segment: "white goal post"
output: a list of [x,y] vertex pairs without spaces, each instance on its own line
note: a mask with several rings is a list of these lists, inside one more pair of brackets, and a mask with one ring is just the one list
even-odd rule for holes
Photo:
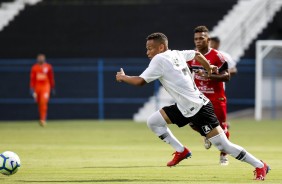
[[260,40],[256,42],[256,62],[255,85],[256,83],[255,90],[255,119],[259,121],[264,117],[263,112],[263,107],[268,107],[271,114],[271,118],[273,119],[277,117],[276,109],[281,109],[282,89],[282,77],[281,73],[282,68],[280,68],[282,65],[282,40]]

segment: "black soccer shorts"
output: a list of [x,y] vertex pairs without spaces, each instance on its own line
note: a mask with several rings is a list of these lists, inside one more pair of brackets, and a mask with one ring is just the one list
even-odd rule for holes
[[214,112],[214,110],[211,102],[210,101],[207,105],[203,105],[202,107],[194,116],[190,117],[186,117],[181,113],[176,104],[169,106],[164,107],[162,108],[170,119],[172,123],[177,125],[178,127],[182,127],[188,124],[195,130],[199,132],[202,136],[206,136],[212,129],[218,126],[219,126],[219,122]]

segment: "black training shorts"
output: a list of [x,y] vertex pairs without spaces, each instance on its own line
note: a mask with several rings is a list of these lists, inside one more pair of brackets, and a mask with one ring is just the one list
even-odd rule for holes
[[202,107],[194,116],[190,117],[186,117],[181,113],[176,104],[169,106],[163,107],[163,109],[167,115],[170,119],[172,123],[177,125],[178,127],[182,127],[188,124],[195,130],[197,130],[202,136],[206,136],[211,130],[219,125],[219,122],[214,112],[213,106],[212,105],[210,101],[207,105],[203,105]]

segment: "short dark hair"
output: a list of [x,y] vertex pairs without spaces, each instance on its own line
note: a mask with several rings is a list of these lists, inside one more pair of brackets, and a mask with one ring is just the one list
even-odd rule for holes
[[219,37],[215,36],[213,37],[211,37],[210,40],[216,42],[216,43],[220,43],[220,41]]
[[153,33],[147,36],[146,40],[151,40],[158,41],[158,42],[163,44],[167,46],[168,44],[168,39],[166,35],[162,33],[158,32],[154,33]]
[[46,55],[42,53],[40,53],[36,55],[38,56],[36,57],[42,56],[46,57]]
[[209,29],[205,26],[198,26],[194,29],[194,33],[205,32],[209,33]]

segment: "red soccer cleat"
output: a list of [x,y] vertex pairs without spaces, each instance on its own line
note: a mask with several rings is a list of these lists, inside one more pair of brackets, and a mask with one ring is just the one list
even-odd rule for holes
[[182,152],[177,152],[177,150],[174,154],[173,152],[174,158],[166,164],[168,165],[166,166],[170,166],[169,167],[177,165],[178,163],[184,159],[188,159],[186,158],[191,157],[192,153],[185,147],[184,146],[184,151]]
[[264,165],[264,167],[262,168],[256,168],[255,172],[254,170],[255,180],[264,180],[267,173],[269,172],[270,168],[265,162],[261,161]]

